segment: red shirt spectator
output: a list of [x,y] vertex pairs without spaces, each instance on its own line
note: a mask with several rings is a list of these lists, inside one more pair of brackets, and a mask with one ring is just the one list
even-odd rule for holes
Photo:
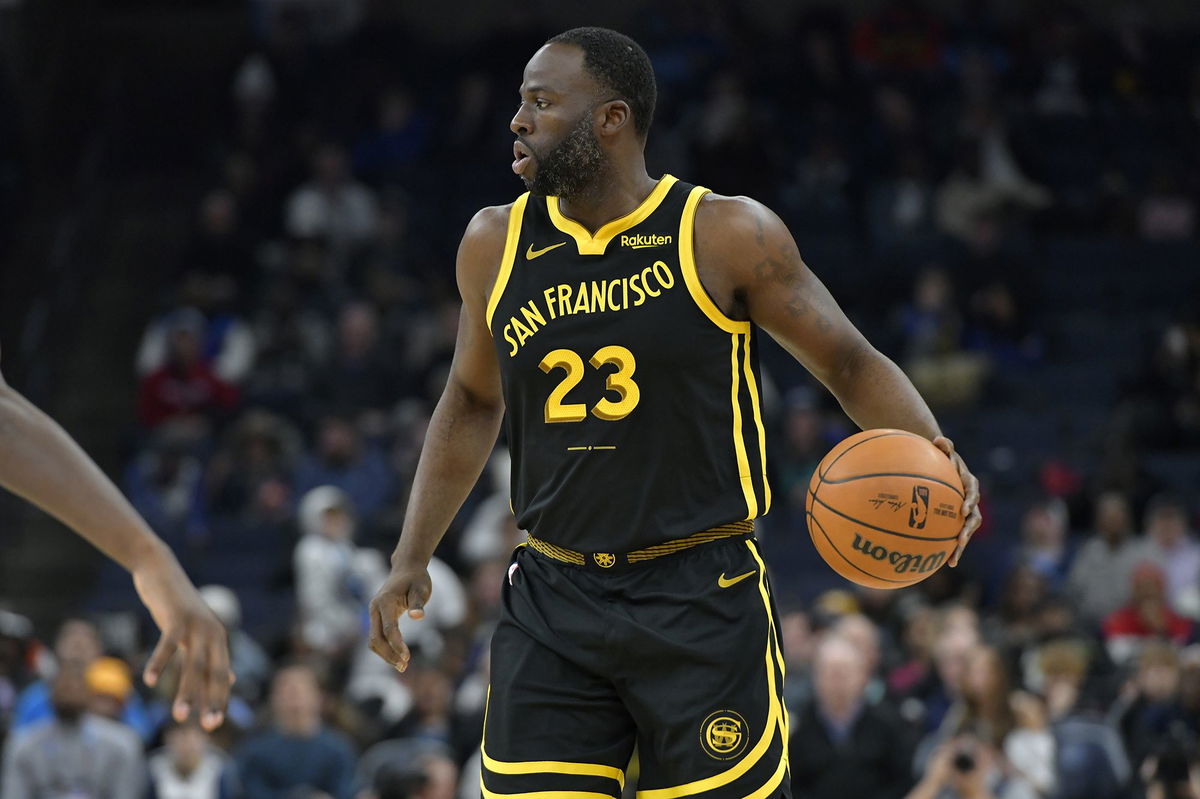
[[169,354],[166,364],[145,377],[139,387],[139,418],[148,427],[156,427],[166,421],[183,417],[204,416],[234,408],[238,399],[238,392],[234,386],[220,379],[201,359],[201,331],[191,324],[180,323],[170,333]]
[[1145,643],[1154,639],[1166,639],[1176,644],[1184,644],[1189,640],[1192,630],[1192,622],[1171,610],[1167,602],[1164,573],[1159,566],[1150,562],[1143,562],[1135,568],[1132,579],[1132,594],[1130,602],[1107,617],[1103,626],[1104,638],[1111,657],[1118,663],[1125,663],[1137,654]]

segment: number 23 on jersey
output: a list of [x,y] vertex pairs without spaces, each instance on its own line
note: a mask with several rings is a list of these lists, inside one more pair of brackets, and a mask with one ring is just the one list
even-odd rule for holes
[[[591,413],[598,418],[609,421],[616,421],[629,415],[640,401],[640,389],[632,379],[636,368],[635,358],[627,348],[615,344],[599,348],[588,361],[593,368],[598,369],[610,364],[616,366],[616,371],[609,374],[606,383],[606,389],[619,395],[620,399],[615,402],[603,396],[591,409]],[[556,349],[547,354],[539,364],[539,369],[548,374],[554,369],[563,369],[566,374],[550,394],[545,405],[545,423],[581,422],[587,417],[588,409],[584,403],[564,403],[565,396],[582,380],[585,367],[580,355],[571,349]]]

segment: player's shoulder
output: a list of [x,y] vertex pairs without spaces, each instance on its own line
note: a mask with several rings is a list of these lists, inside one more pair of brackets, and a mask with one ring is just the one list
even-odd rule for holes
[[519,198],[513,202],[501,205],[483,207],[476,212],[468,224],[463,236],[459,252],[486,251],[499,247],[501,251],[506,239],[510,216],[514,208],[522,200]]
[[781,219],[767,206],[759,201],[744,195],[729,196],[709,192],[702,197],[697,208],[695,224],[697,242],[709,249],[714,247],[731,252],[742,250],[747,244],[755,243],[762,247],[769,240],[782,235],[790,235]]
[[756,225],[759,221],[778,220],[778,216],[765,204],[753,198],[743,195],[722,195],[709,191],[701,197],[697,210],[697,217],[722,223],[745,224]]
[[495,280],[506,243],[510,215],[520,199],[507,204],[483,207],[476,212],[468,224],[459,246],[456,269],[461,290],[473,294],[485,291]]
[[476,212],[468,224],[465,236],[504,235],[511,212],[518,201],[514,201],[506,204],[482,207]]

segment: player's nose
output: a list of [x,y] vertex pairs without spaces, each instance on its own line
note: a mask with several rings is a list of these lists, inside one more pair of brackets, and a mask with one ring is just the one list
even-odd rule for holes
[[510,122],[510,130],[518,136],[528,136],[532,131],[532,122],[525,109],[525,105],[523,103]]

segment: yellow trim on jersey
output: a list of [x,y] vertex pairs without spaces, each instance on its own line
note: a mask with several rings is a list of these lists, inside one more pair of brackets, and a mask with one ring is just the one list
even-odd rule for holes
[[510,278],[517,252],[517,244],[520,234],[524,213],[530,193],[526,192],[514,202],[509,215],[505,245],[498,274],[489,296],[485,315],[487,327],[490,333],[494,312]]
[[742,415],[739,399],[739,376],[738,347],[740,336],[735,332],[731,337],[732,343],[731,359],[732,367],[731,393],[733,430],[733,441],[739,477],[747,506],[747,520],[757,517],[758,505],[743,435]]
[[483,783],[481,774],[480,786],[483,799],[613,799],[613,795],[594,792],[570,791],[542,791],[507,794],[490,791]]
[[656,186],[640,205],[628,214],[605,224],[593,235],[579,222],[563,215],[559,207],[558,198],[553,196],[545,198],[550,220],[557,229],[575,238],[580,255],[603,255],[609,242],[617,235],[645,220],[661,203],[671,186],[677,182],[677,178],[668,174],[662,177]]
[[718,328],[730,333],[750,333],[751,325],[749,321],[735,320],[728,317],[718,308],[703,286],[697,272],[694,255],[694,226],[697,207],[703,195],[710,192],[707,188],[695,187],[691,191],[686,201],[680,222],[679,241],[679,254],[681,269],[688,289],[694,301],[702,311]]
[[763,507],[760,515],[764,515],[769,511],[771,502],[771,493],[767,473],[765,431],[760,409],[759,395],[752,367],[750,355],[750,335],[747,333],[744,363],[744,371],[749,389],[754,420],[758,431],[758,443],[761,461],[762,482],[764,490]]
[[[786,725],[786,711],[781,700],[781,690],[777,691],[775,667],[779,655],[774,636],[775,624],[769,594],[766,587],[765,569],[751,541],[746,541],[760,566],[758,584],[769,622],[765,658],[768,679],[769,709],[762,735],[751,750],[735,765],[724,771],[713,776],[670,788],[637,791],[637,799],[675,799],[721,788],[742,776],[761,760],[775,738],[775,732],[782,732]],[[781,740],[781,767],[762,790],[770,791],[768,786],[777,785],[783,770],[787,768],[787,737]],[[754,796],[766,796],[757,792]]]
[[[625,783],[625,773],[621,768],[600,764],[579,763],[566,761],[538,761],[506,762],[493,759],[486,753],[486,728],[488,708],[490,704],[490,684],[485,701],[485,714],[480,749],[483,770],[499,774],[562,774],[580,776],[592,776],[616,780],[622,791]],[[583,792],[537,792],[525,794],[492,794],[498,796],[516,797],[565,796],[587,797],[594,796],[602,796],[611,799],[608,795]],[[489,793],[484,786],[485,796]]]

